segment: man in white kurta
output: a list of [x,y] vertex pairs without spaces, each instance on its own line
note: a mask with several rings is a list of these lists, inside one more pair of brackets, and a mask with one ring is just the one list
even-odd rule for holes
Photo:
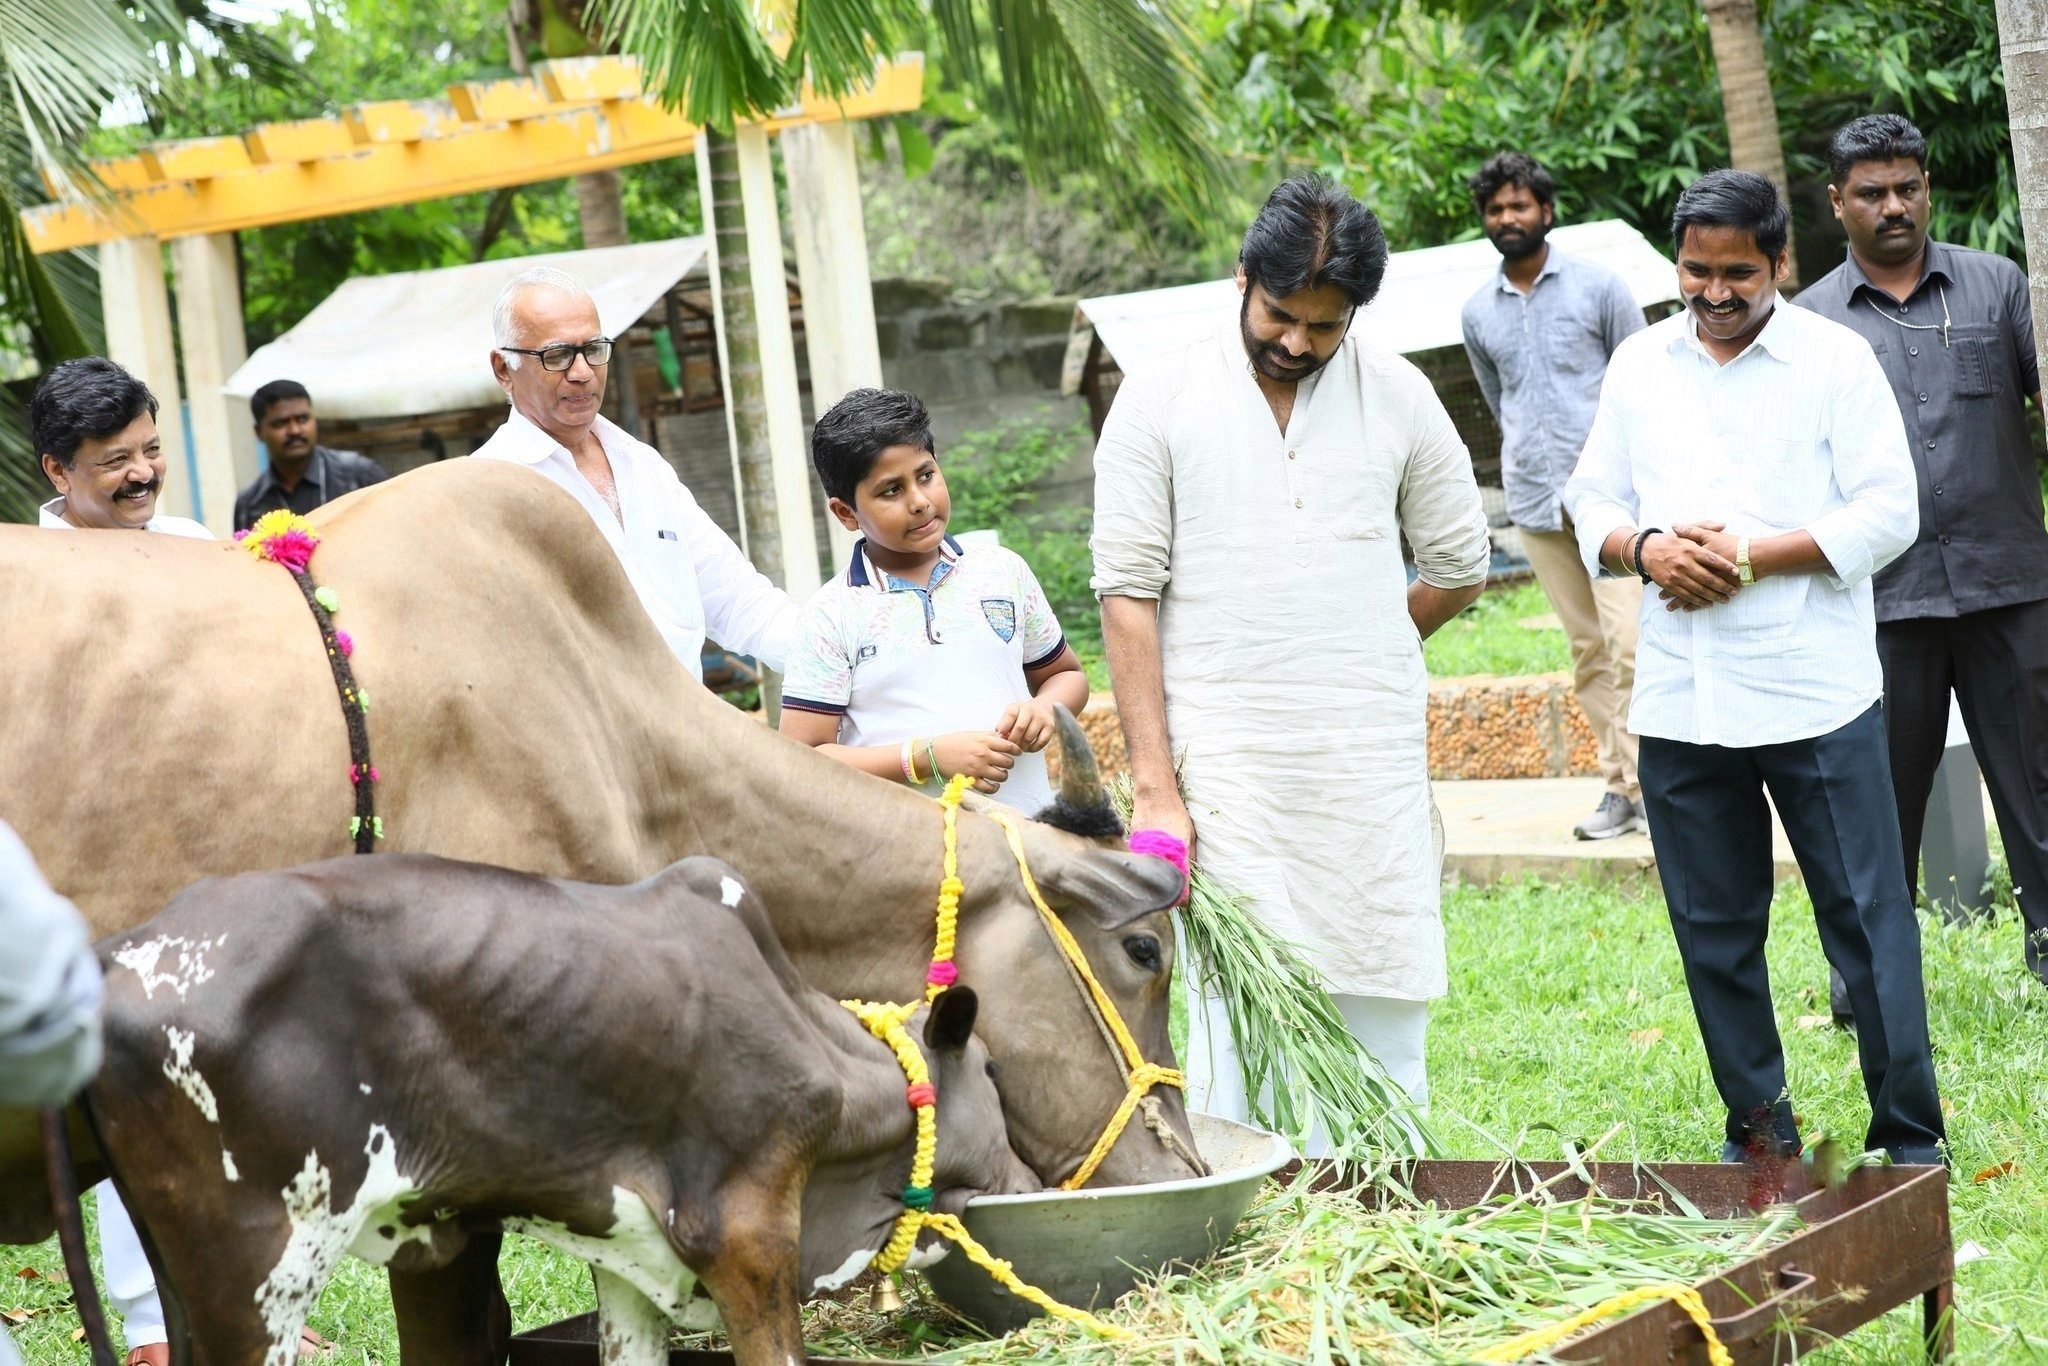
[[[1428,1094],[1422,1047],[1427,1003],[1448,987],[1425,747],[1426,674],[1419,641],[1479,594],[1490,546],[1468,454],[1430,384],[1412,364],[1357,337],[1349,322],[1384,274],[1385,242],[1367,211],[1327,184],[1300,179],[1279,187],[1249,234],[1239,270],[1243,303],[1182,344],[1135,367],[1119,390],[1096,452],[1095,580],[1135,784],[1134,826],[1193,833],[1200,863],[1319,968],[1355,1035],[1419,1103]],[[1187,1062],[1190,1107],[1245,1118],[1248,1108],[1219,1002],[1197,1001]],[[1175,753],[1182,753],[1186,812],[1172,790]],[[1407,580],[1402,539],[1412,547],[1418,582]]]
[[707,636],[780,671],[796,638],[799,605],[757,570],[700,506],[661,454],[600,415],[612,342],[601,334],[596,306],[580,281],[560,271],[539,267],[508,282],[494,311],[493,370],[513,406],[507,421],[473,457],[504,460],[534,468],[575,497],[613,548],[644,607],[670,647],[694,677],[702,678],[701,652]]

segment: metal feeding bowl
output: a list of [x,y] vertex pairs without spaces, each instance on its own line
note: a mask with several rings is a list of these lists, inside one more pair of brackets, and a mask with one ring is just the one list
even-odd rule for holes
[[[1011,1262],[1019,1278],[1066,1304],[1089,1309],[1106,1307],[1132,1288],[1140,1278],[1174,1263],[1192,1266],[1226,1243],[1265,1179],[1295,1156],[1286,1139],[1209,1114],[1188,1114],[1196,1147],[1212,1170],[1209,1176],[1146,1185],[980,1197],[969,1202],[962,1217],[967,1229],[995,1256]],[[1007,1333],[1042,1312],[1000,1286],[957,1250],[923,1272],[931,1288],[945,1303],[993,1333]]]

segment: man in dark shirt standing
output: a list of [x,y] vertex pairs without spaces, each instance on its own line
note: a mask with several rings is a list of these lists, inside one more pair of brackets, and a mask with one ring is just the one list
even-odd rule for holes
[[1952,688],[1989,789],[2026,927],[2026,966],[2048,982],[2048,589],[2048,541],[2036,457],[2029,440],[2024,402],[2042,403],[2027,279],[2007,258],[1928,239],[1929,192],[1924,137],[1905,117],[1882,113],[1858,118],[1837,131],[1830,144],[1831,203],[1850,240],[1846,262],[1800,295],[1797,303],[1855,329],[1870,342],[1900,404],[1919,478],[1920,528],[1917,542],[1875,578],[1875,600],[1891,763],[1910,886],[1917,882],[1920,841],[1934,773],[1944,748]]
[[283,508],[302,514],[353,491],[389,478],[382,466],[356,452],[337,450],[318,445],[318,426],[307,389],[294,380],[278,379],[259,387],[251,397],[255,429],[268,454],[268,467],[237,495],[234,517],[235,530],[247,529],[265,513]]

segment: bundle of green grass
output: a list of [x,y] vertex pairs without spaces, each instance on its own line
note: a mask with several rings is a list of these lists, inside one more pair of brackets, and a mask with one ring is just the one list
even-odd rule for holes
[[[1196,974],[1205,995],[1223,1002],[1254,1120],[1302,1148],[1319,1137],[1334,1157],[1367,1162],[1384,1155],[1424,1157],[1439,1149],[1433,1133],[1404,1091],[1351,1035],[1318,971],[1251,911],[1246,898],[1219,884],[1197,861],[1190,870],[1190,894],[1180,917],[1183,970]],[[1112,786],[1112,798],[1128,823],[1131,801],[1127,777]]]

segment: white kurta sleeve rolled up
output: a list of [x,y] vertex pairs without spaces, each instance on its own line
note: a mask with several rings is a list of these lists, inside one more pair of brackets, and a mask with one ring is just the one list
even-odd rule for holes
[[1157,600],[1169,740],[1184,757],[1183,777],[1205,868],[1250,901],[1262,920],[1305,950],[1337,993],[1428,1001],[1447,989],[1424,737],[1427,682],[1418,635],[1406,610],[1405,535],[1423,580],[1447,589],[1483,582],[1490,550],[1469,457],[1428,381],[1408,362],[1349,336],[1323,371],[1302,383],[1284,435],[1252,378],[1232,312],[1196,340],[1137,368],[1120,388],[1096,452],[1095,591]]

